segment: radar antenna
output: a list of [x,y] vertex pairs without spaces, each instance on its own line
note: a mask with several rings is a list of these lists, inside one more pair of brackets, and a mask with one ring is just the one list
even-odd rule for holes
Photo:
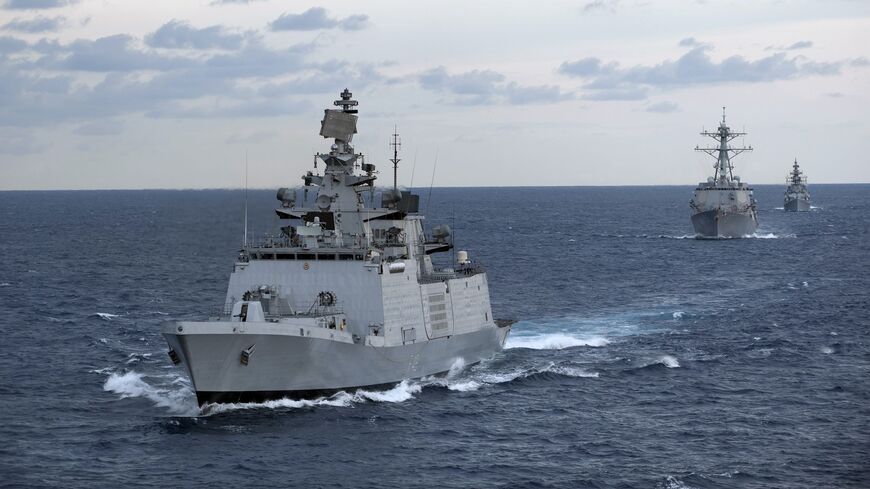
[[393,151],[393,158],[389,160],[393,163],[394,169],[394,190],[397,190],[397,166],[400,160],[398,157],[398,150],[401,146],[401,141],[398,134],[396,126],[394,126],[394,132],[391,136],[390,146],[392,147]]
[[342,112],[349,114],[354,114],[358,113],[358,109],[352,108],[358,105],[358,101],[352,100],[352,94],[346,87],[343,92],[340,94],[341,100],[334,101],[334,105],[342,107]]

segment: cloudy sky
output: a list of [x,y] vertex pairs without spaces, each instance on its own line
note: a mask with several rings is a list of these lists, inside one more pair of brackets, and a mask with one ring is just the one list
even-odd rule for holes
[[404,140],[400,182],[428,185],[437,156],[436,186],[689,184],[706,179],[712,163],[693,148],[705,142],[697,132],[716,126],[725,105],[731,127],[748,131],[745,143],[756,150],[736,158],[737,173],[750,183],[781,183],[794,157],[801,162],[812,182],[870,182],[870,2],[859,0],[601,0],[527,2],[422,0],[410,2],[227,0],[0,0],[0,189],[207,188],[243,186],[246,151],[251,187],[269,188],[297,184],[299,175],[311,167],[313,153],[328,147],[318,133],[321,114],[346,86],[360,102],[360,125],[354,146],[387,173],[388,139],[395,123]]

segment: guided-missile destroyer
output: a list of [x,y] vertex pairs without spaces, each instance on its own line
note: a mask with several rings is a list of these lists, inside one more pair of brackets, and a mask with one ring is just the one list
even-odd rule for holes
[[714,175],[705,182],[701,182],[695,190],[690,205],[692,212],[691,219],[697,236],[701,238],[737,238],[752,235],[758,227],[756,204],[752,189],[733,174],[731,158],[746,151],[752,151],[751,147],[733,148],[729,143],[735,138],[747,134],[740,132],[734,132],[727,126],[723,106],[723,117],[716,132],[702,131],[700,135],[710,137],[718,142],[718,147],[695,147],[696,151],[704,152],[716,159]]
[[320,136],[334,140],[327,153],[316,153],[314,167],[321,161],[324,172],[306,172],[301,189],[282,188],[278,192],[278,217],[289,222],[280,233],[255,243],[246,240],[230,276],[224,308],[207,320],[169,322],[162,327],[172,361],[186,369],[200,405],[215,402],[254,402],[279,398],[309,398],[361,387],[381,387],[412,379],[445,373],[457,366],[477,363],[501,350],[510,331],[510,322],[493,319],[486,272],[470,260],[466,251],[459,251],[453,268],[435,268],[431,256],[453,249],[450,227],[437,226],[425,234],[418,196],[397,188],[395,174],[400,143],[397,133],[392,135],[394,181],[392,188],[376,190],[377,170],[350,144],[357,131],[357,103],[346,88],[321,121]]
[[796,159],[795,159],[792,171],[787,178],[787,188],[785,192],[784,203],[784,210],[793,212],[810,210],[810,195],[807,186],[807,180],[800,170]]

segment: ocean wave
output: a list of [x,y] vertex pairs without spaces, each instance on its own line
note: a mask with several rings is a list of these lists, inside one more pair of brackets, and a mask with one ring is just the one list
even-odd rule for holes
[[796,234],[783,234],[781,235],[773,233],[768,233],[760,234],[757,232],[743,237],[745,238],[766,239],[773,239],[792,238],[796,238]]
[[685,314],[683,311],[674,311],[672,315],[673,319],[677,320],[683,318]]
[[308,400],[294,400],[286,398],[261,402],[206,404],[202,409],[201,414],[207,416],[241,410],[276,409],[291,409],[308,408],[321,406],[336,407],[350,407],[356,404],[368,402],[391,403],[400,403],[411,399],[422,390],[423,385],[415,382],[403,381],[391,388],[381,391],[373,391],[360,389],[352,392],[340,391],[331,396]]
[[428,377],[421,380],[423,386],[437,386],[446,388],[451,391],[468,392],[475,391],[490,386],[508,383],[542,374],[553,374],[567,377],[582,378],[599,378],[599,372],[592,372],[576,366],[550,362],[543,366],[527,368],[516,368],[512,370],[501,372],[473,372],[460,378],[453,379],[449,377],[434,378]]
[[671,355],[663,355],[654,359],[641,362],[638,366],[638,368],[646,368],[660,365],[669,368],[680,368],[681,366],[677,358]]
[[128,371],[124,373],[111,373],[104,383],[103,389],[108,392],[112,392],[119,395],[121,399],[128,398],[146,398],[159,407],[167,408],[172,414],[193,416],[198,415],[199,411],[189,389],[183,388],[168,389],[150,384],[144,380],[147,375],[133,371]]
[[0,282],[0,287],[7,287],[12,285],[11,283],[7,282],[2,282],[1,284]]
[[102,312],[97,312],[91,315],[93,317],[97,317],[103,320],[110,321],[115,318],[120,317],[120,316],[121,315]]
[[562,333],[554,333],[529,336],[510,336],[505,345],[505,349],[525,348],[539,350],[559,350],[567,348],[582,346],[596,347],[600,347],[608,345],[610,341],[605,338],[596,336],[585,338],[575,336]]

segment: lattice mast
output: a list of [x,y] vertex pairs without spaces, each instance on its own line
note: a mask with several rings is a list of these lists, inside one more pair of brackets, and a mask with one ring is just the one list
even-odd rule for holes
[[401,148],[401,141],[395,125],[394,127],[394,132],[391,136],[390,146],[392,147],[393,151],[393,158],[389,160],[393,163],[394,169],[394,191],[397,190],[397,168],[399,161],[401,161],[398,157],[398,149]]
[[734,180],[733,169],[730,159],[746,151],[753,151],[752,146],[746,147],[735,148],[728,145],[732,140],[740,136],[744,136],[748,133],[742,132],[732,132],[726,124],[725,108],[723,105],[723,117],[716,132],[702,131],[699,135],[711,137],[720,143],[718,147],[708,148],[703,148],[696,146],[695,150],[704,152],[716,159],[714,179],[717,183]]

